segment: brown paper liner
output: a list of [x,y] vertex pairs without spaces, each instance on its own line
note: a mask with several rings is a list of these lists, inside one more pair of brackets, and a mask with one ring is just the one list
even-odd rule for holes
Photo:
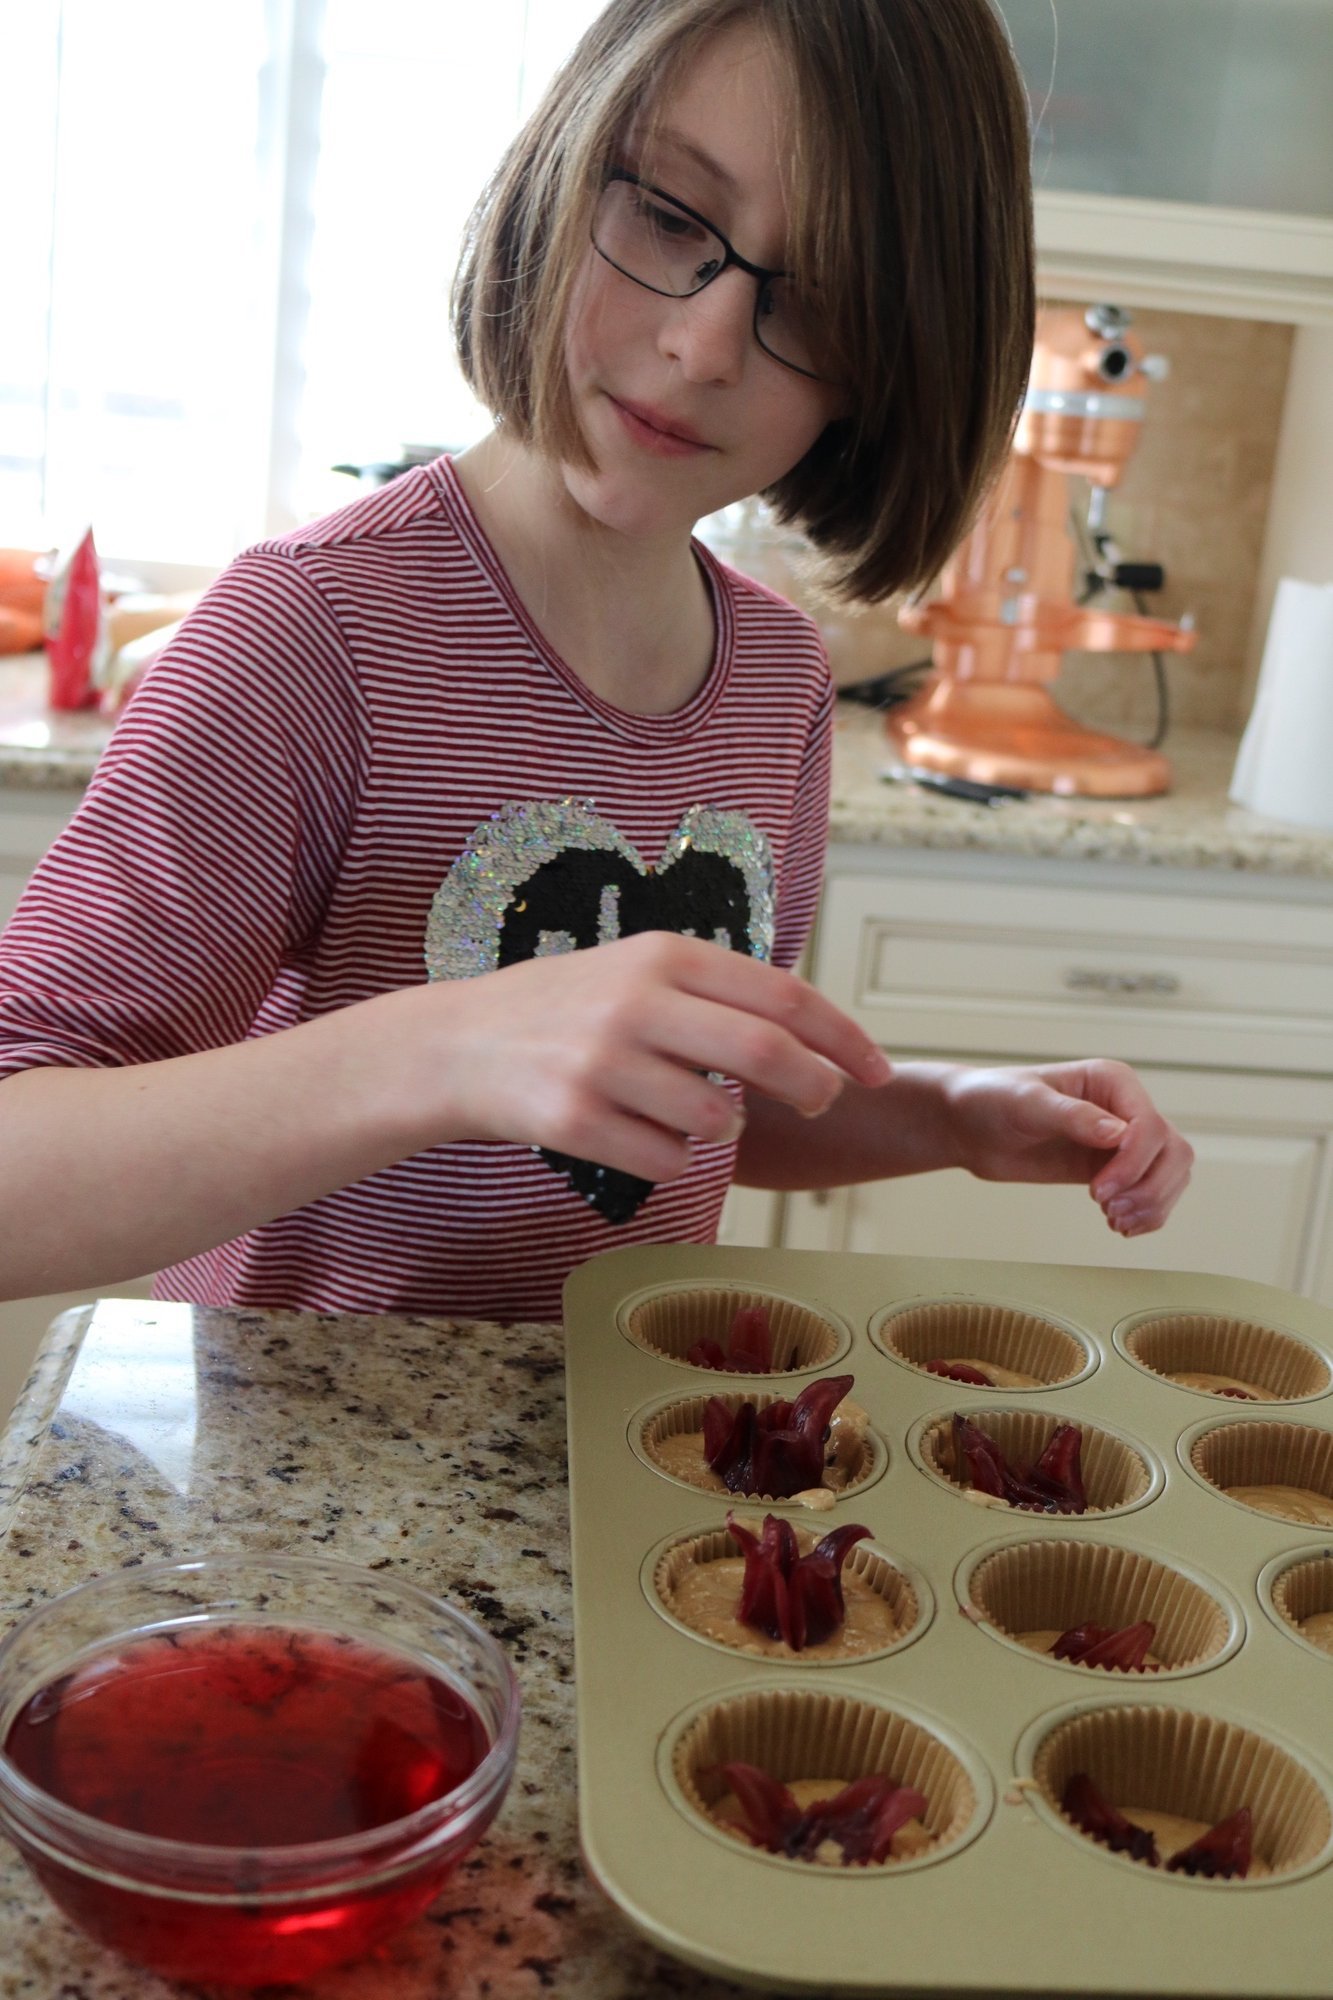
[[[1065,1785],[1072,1775],[1085,1771],[1106,1799],[1133,1820],[1133,1807],[1170,1813],[1212,1826],[1248,1805],[1253,1816],[1253,1853],[1268,1876],[1283,1875],[1311,1863],[1326,1848],[1333,1826],[1328,1802],[1320,1784],[1291,1754],[1251,1730],[1207,1715],[1147,1705],[1092,1710],[1058,1723],[1038,1747],[1033,1774],[1046,1801],[1059,1813]],[[1076,1833],[1116,1861],[1145,1866],[1111,1850],[1074,1827]],[[1161,1870],[1163,1881],[1190,1880]],[[1216,1887],[1243,1886],[1221,1880]]]
[[[717,1765],[737,1760],[755,1765],[786,1785],[804,1778],[836,1779],[845,1782],[880,1773],[921,1791],[928,1801],[923,1823],[933,1840],[927,1858],[940,1859],[962,1838],[978,1806],[974,1783],[962,1763],[944,1743],[919,1724],[892,1710],[850,1697],[804,1690],[768,1689],[720,1703],[689,1721],[672,1749],[672,1772],[688,1805],[705,1820],[730,1789]],[[741,1840],[747,1851],[790,1867],[808,1868],[813,1864],[772,1855]]]
[[[1059,1517],[1085,1519],[1131,1505],[1149,1490],[1152,1476],[1147,1462],[1134,1448],[1121,1439],[1081,1420],[1013,1408],[1004,1410],[968,1410],[967,1415],[994,1440],[1010,1464],[1033,1464],[1060,1423],[1076,1421],[1083,1435],[1080,1460],[1087,1503],[1084,1515]],[[960,1493],[971,1489],[964,1463],[955,1462],[951,1414],[930,1425],[921,1437],[920,1453],[927,1470]],[[1043,1518],[1040,1510],[1010,1507],[1000,1502],[995,1511],[1017,1518]]]
[[631,1305],[622,1320],[627,1337],[647,1351],[682,1366],[696,1366],[685,1360],[688,1351],[698,1340],[714,1339],[726,1350],[731,1323],[739,1310],[760,1305],[767,1309],[774,1367],[763,1374],[791,1372],[829,1364],[845,1343],[836,1325],[813,1309],[766,1291],[751,1288],[690,1286],[658,1292]]
[[[1333,1556],[1321,1555],[1295,1561],[1274,1578],[1271,1589],[1271,1602],[1280,1619],[1302,1638],[1307,1636],[1300,1631],[1302,1621],[1315,1615],[1333,1612]],[[1328,1653],[1328,1647],[1316,1647],[1320,1652]]]
[[[703,1457],[702,1444],[704,1413],[710,1397],[699,1395],[671,1403],[649,1415],[640,1432],[640,1442],[646,1458],[669,1477],[681,1478],[707,1492],[726,1492],[723,1481],[709,1469]],[[845,1465],[846,1483],[830,1489],[839,1497],[854,1491],[881,1468],[885,1449],[868,1428],[858,1441],[848,1437],[851,1454]],[[659,1447],[666,1438],[697,1435],[699,1440],[698,1478],[664,1462]],[[748,1400],[761,1410],[782,1398],[771,1392],[720,1392],[720,1400],[734,1413]],[[779,1497],[759,1494],[738,1494],[731,1497],[744,1503],[791,1504]]]
[[[983,1559],[972,1572],[968,1586],[971,1602],[997,1630],[1014,1640],[1019,1633],[1052,1629],[1062,1632],[1090,1620],[1114,1630],[1148,1619],[1157,1627],[1150,1651],[1166,1671],[1200,1666],[1223,1651],[1231,1635],[1231,1621],[1224,1607],[1200,1585],[1156,1559],[1130,1549],[1069,1540],[1036,1542],[999,1549]],[[1085,1670],[1099,1677],[1139,1681],[1153,1676],[1095,1667]]]
[[[868,1544],[856,1544],[844,1561],[841,1574],[844,1580],[856,1576],[885,1601],[893,1618],[895,1635],[891,1645],[844,1656],[849,1659],[866,1660],[878,1657],[897,1646],[914,1628],[922,1612],[915,1591],[907,1577]],[[687,1630],[694,1630],[675,1608],[671,1598],[682,1577],[692,1566],[740,1556],[740,1547],[726,1527],[684,1539],[663,1552],[654,1569],[653,1586],[665,1611]],[[765,1656],[811,1667],[839,1664],[837,1657],[825,1656],[815,1659],[785,1646]],[[825,1530],[796,1529],[803,1555],[815,1545]],[[756,1521],[749,1524],[757,1534],[763,1523]],[[711,1639],[711,1643],[723,1645],[725,1640]]]
[[1312,1490],[1333,1502],[1333,1432],[1295,1424],[1252,1420],[1212,1427],[1193,1440],[1189,1454],[1191,1465],[1205,1482],[1225,1492],[1240,1486],[1279,1485]]
[[[1274,1400],[1295,1400],[1324,1392],[1333,1378],[1327,1364],[1316,1350],[1294,1336],[1254,1322],[1217,1315],[1161,1313],[1143,1317],[1124,1334],[1124,1351],[1149,1373],[1168,1378],[1180,1372],[1199,1372],[1227,1376],[1266,1391]],[[1219,1389],[1196,1391],[1221,1396]]]
[[873,1327],[873,1336],[886,1352],[920,1369],[931,1360],[971,1359],[993,1363],[1033,1377],[1044,1386],[1055,1386],[1084,1372],[1090,1357],[1088,1348],[1063,1326],[1032,1313],[978,1300],[958,1299],[917,1304],[888,1314]]

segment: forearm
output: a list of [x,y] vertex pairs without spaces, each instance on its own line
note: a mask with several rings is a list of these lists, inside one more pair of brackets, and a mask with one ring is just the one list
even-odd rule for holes
[[42,1068],[19,1073],[0,1083],[0,1297],[14,1298],[109,1283],[179,1261],[378,1170],[432,1141],[412,1127],[410,1079],[399,1080],[393,1067],[399,1017],[409,995],[390,994],[282,1032],[218,1050],[118,1069]]
[[812,1120],[755,1093],[746,1093],[746,1128],[739,1142],[735,1178],[740,1185],[786,1191],[841,1186],[961,1165],[942,1087],[955,1066],[925,1062],[896,1064],[888,1083],[873,1089],[848,1082],[829,1110]]

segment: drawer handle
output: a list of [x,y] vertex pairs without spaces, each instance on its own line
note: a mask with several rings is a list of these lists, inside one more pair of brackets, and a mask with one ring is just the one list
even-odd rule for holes
[[1181,980],[1170,973],[1120,972],[1089,968],[1073,968],[1066,972],[1064,982],[1066,989],[1072,991],[1091,991],[1114,994],[1144,994],[1158,996],[1174,995],[1180,991]]

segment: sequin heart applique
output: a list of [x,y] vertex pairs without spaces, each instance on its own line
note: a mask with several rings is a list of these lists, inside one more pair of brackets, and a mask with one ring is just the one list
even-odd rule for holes
[[[774,930],[774,880],[770,843],[745,815],[696,806],[686,812],[656,866],[648,866],[611,823],[597,814],[590,802],[569,799],[506,806],[474,832],[434,899],[426,931],[425,961],[431,979],[470,978],[525,959],[557,955],[654,929],[702,937],[762,960],[771,959]],[[629,1221],[652,1193],[654,1183],[543,1147],[540,1156],[612,1224]]]

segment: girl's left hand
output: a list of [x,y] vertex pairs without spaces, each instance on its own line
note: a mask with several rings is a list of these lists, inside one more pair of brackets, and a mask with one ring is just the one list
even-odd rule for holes
[[1087,1184],[1111,1228],[1128,1238],[1160,1228],[1188,1183],[1194,1156],[1189,1143],[1156,1109],[1136,1071],[1119,1061],[1096,1059],[1021,1068],[960,1068],[950,1074],[943,1088],[962,1164],[982,1180]]

